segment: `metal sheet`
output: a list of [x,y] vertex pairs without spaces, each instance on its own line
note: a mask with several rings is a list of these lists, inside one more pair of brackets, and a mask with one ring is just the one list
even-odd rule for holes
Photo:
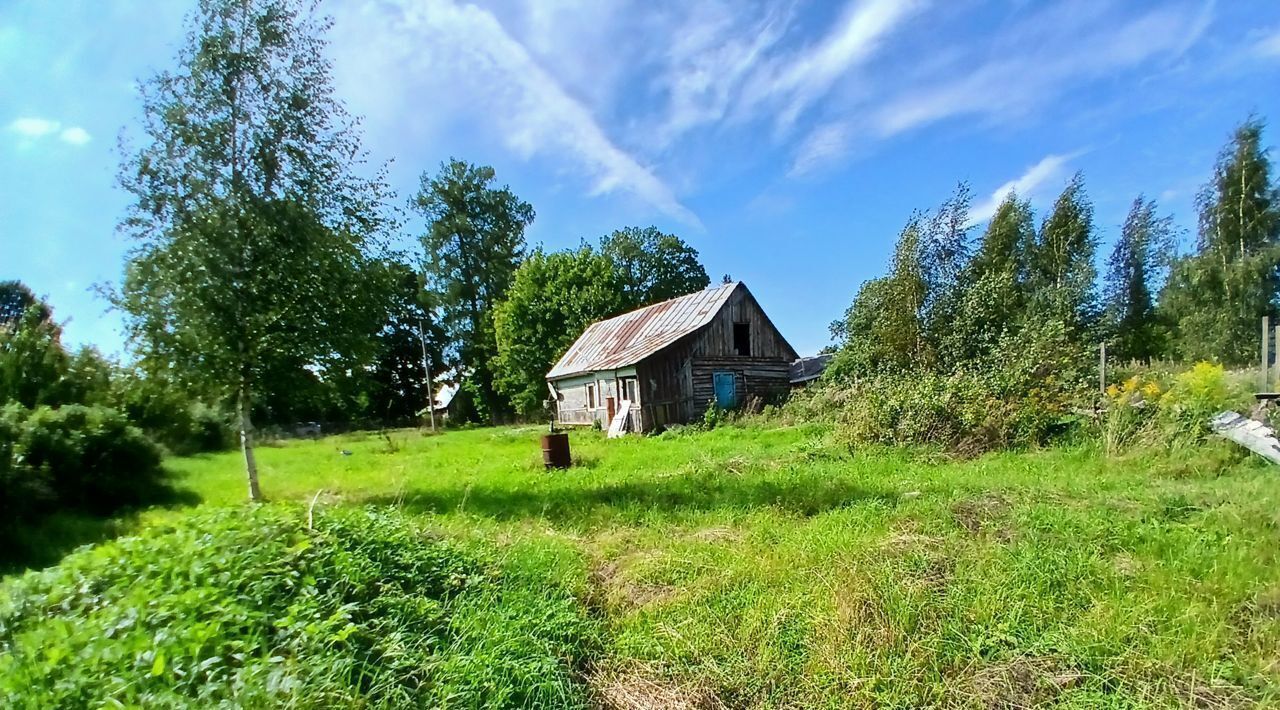
[[548,373],[547,378],[553,380],[581,373],[616,369],[633,365],[711,322],[740,283],[733,282],[642,308],[589,326]]

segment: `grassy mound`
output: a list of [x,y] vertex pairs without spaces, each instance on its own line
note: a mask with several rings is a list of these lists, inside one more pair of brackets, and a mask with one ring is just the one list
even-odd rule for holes
[[152,527],[139,536],[77,551],[55,567],[13,579],[0,588],[0,707],[178,706],[427,707],[570,707],[584,704],[573,674],[594,632],[572,589],[555,584],[557,579],[573,579],[577,558],[567,549],[546,546],[517,551],[505,562],[492,547],[441,540],[400,514],[362,510],[325,512],[308,530],[305,511],[293,505],[200,511],[171,526]]

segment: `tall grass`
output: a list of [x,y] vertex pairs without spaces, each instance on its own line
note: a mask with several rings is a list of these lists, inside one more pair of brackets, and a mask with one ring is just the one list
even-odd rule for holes
[[[484,629],[522,622],[539,629],[580,628],[519,597],[542,583],[571,596],[566,618],[595,620],[569,647],[588,650],[564,667],[578,697],[603,706],[856,707],[987,706],[1025,707],[1052,702],[1075,707],[1226,706],[1230,703],[1280,703],[1275,651],[1280,643],[1280,485],[1273,470],[1226,448],[1200,444],[1172,454],[1149,449],[1111,458],[1095,443],[955,460],[936,451],[850,447],[824,425],[781,426],[751,420],[709,431],[607,441],[597,432],[576,432],[570,437],[577,465],[563,473],[542,470],[536,428],[483,429],[433,436],[396,432],[397,448],[371,435],[292,443],[260,452],[264,491],[276,501],[316,501],[321,516],[352,506],[387,506],[459,546],[485,549],[520,591],[495,602],[482,601],[458,648],[487,643]],[[237,504],[242,493],[238,457],[222,453],[171,461],[177,483],[209,505]],[[158,510],[142,518],[142,526],[164,526],[189,514]],[[491,682],[522,672],[497,670]],[[484,671],[463,663],[464,676]],[[473,696],[454,705],[484,704]]]

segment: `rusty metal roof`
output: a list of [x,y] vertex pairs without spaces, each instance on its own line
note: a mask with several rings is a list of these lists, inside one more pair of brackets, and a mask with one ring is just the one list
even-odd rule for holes
[[546,378],[552,380],[589,372],[616,369],[633,365],[710,323],[740,283],[733,282],[642,308],[591,324],[579,337],[548,373]]

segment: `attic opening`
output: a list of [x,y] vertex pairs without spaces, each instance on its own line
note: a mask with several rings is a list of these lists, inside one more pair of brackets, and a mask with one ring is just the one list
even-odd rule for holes
[[736,356],[751,356],[750,339],[750,323],[734,323],[733,328],[733,345]]

